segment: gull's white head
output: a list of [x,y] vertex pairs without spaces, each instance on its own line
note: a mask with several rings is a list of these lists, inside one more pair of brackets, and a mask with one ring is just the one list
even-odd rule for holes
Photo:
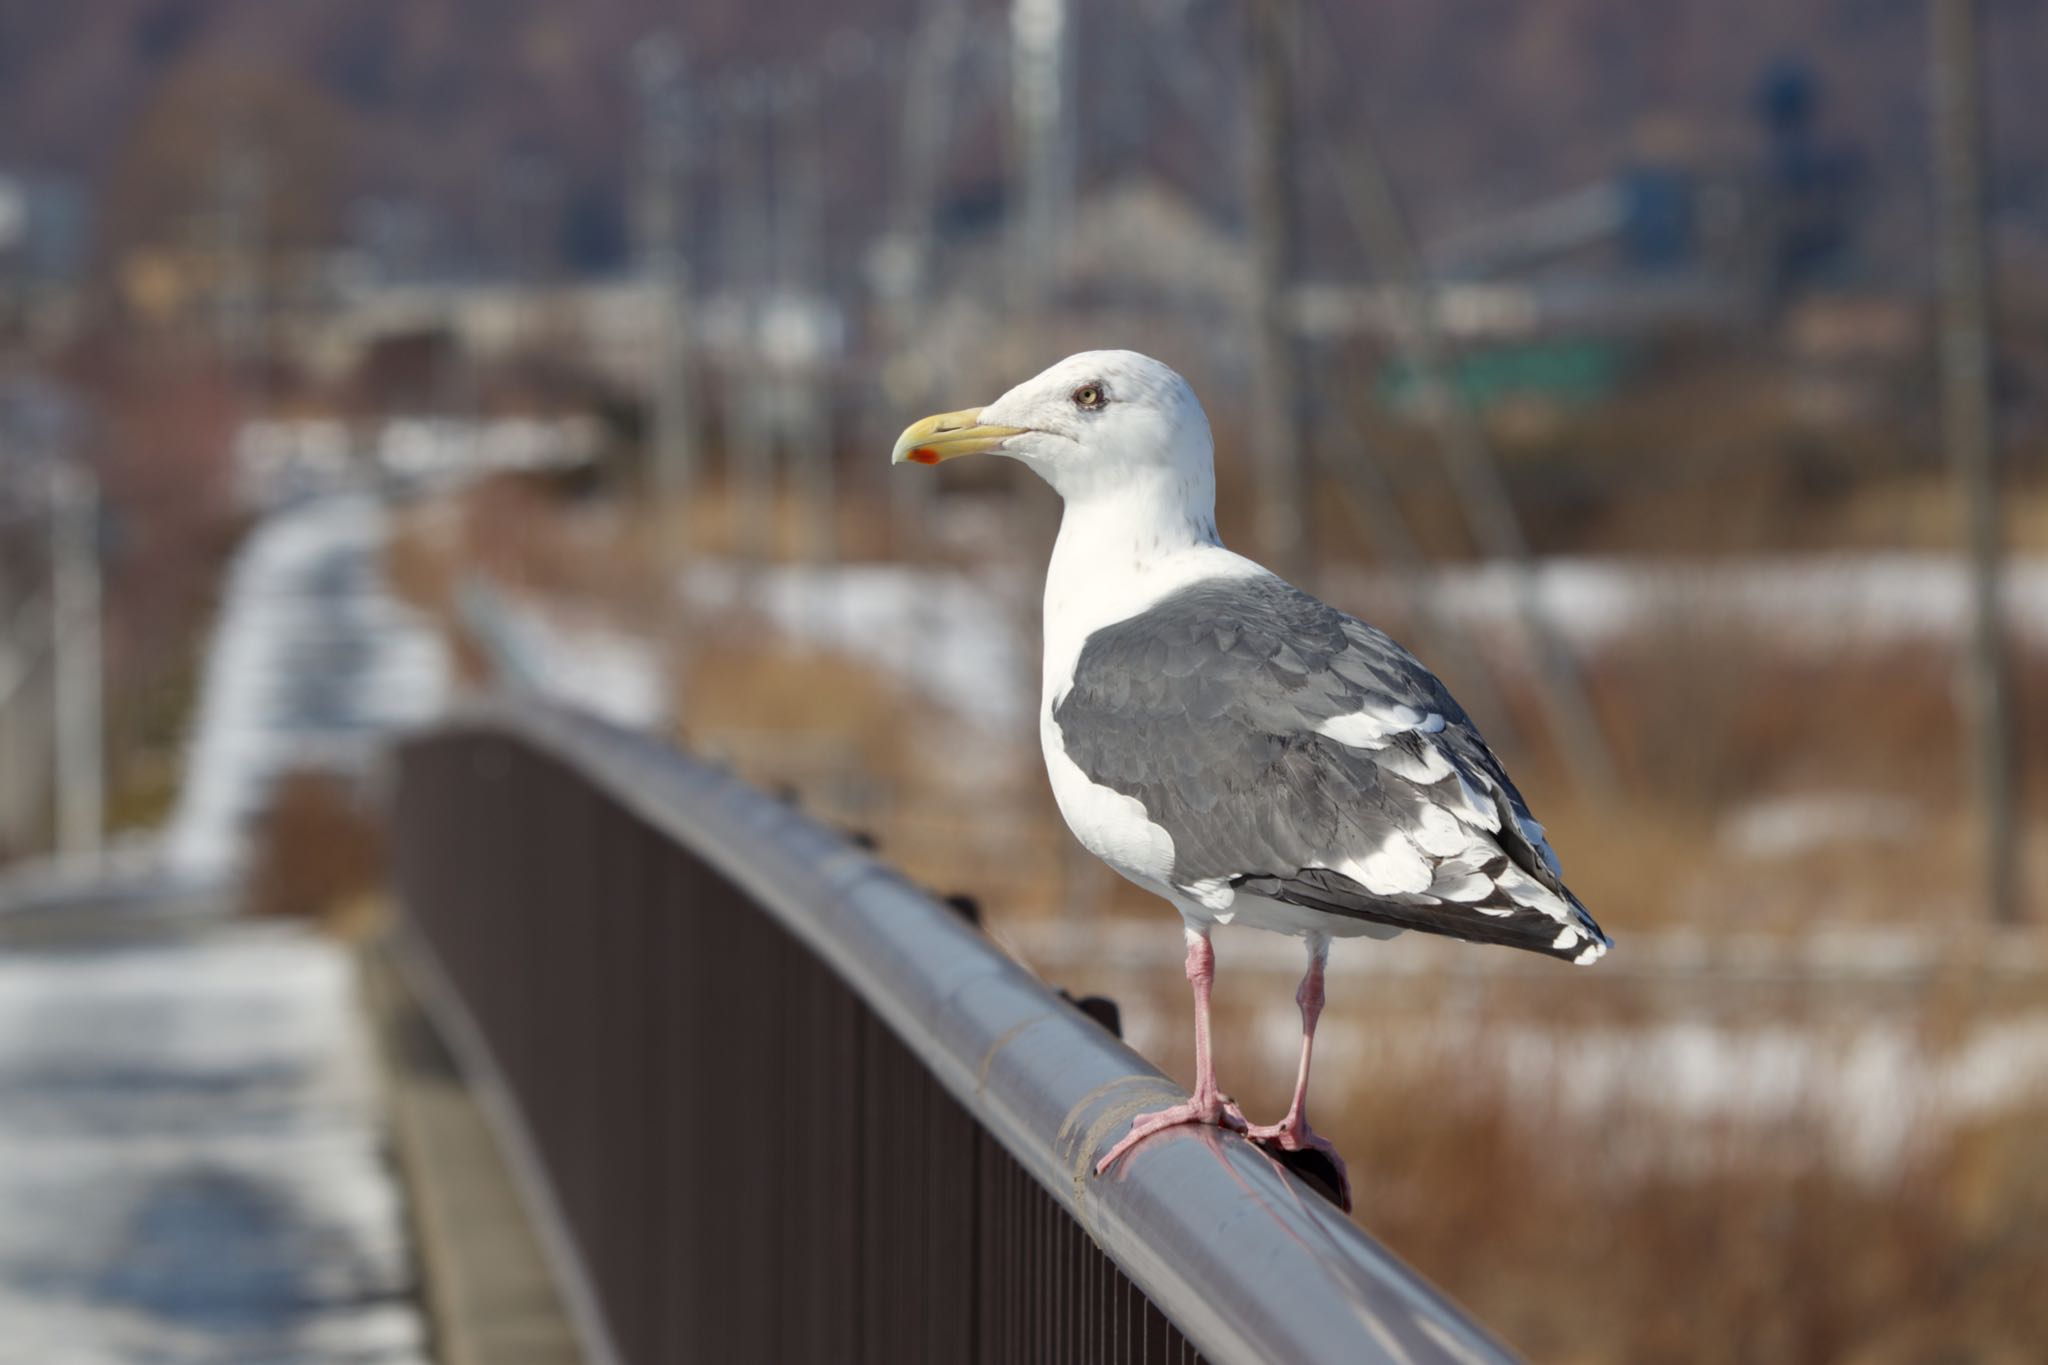
[[1019,460],[1045,479],[1070,505],[1109,497],[1167,504],[1213,525],[1213,442],[1206,417],[1189,384],[1169,366],[1135,351],[1087,351],[1066,358],[984,407],[933,416],[908,427],[894,447],[893,463],[936,464],[963,454],[993,452]]

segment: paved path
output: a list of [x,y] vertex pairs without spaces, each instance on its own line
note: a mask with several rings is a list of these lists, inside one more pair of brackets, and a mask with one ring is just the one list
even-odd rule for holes
[[386,1160],[373,1071],[361,1029],[352,960],[346,951],[297,924],[217,921],[84,939],[0,942],[0,1365],[328,1365],[398,1365],[427,1359],[399,1191]]

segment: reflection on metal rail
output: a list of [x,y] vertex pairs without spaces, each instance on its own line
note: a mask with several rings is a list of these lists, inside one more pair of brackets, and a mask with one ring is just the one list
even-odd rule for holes
[[1159,1072],[1001,953],[958,915],[864,851],[780,803],[651,740],[534,703],[491,703],[406,744],[398,758],[392,827],[407,928],[440,1003],[488,1073],[597,1356],[640,1364],[674,1360],[1143,1360],[1495,1362],[1511,1358],[1496,1342],[1299,1181],[1237,1136],[1184,1130],[1159,1137],[1103,1179],[1090,1167],[1135,1113],[1177,1093]]

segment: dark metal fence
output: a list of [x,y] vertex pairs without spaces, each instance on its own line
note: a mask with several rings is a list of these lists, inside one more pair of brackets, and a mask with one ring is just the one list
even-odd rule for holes
[[481,1081],[524,1177],[593,1357],[624,1362],[1192,1361],[1196,1360],[1499,1361],[1501,1349],[1297,1180],[1238,1138],[1193,1132],[1162,1137],[1105,1179],[1088,1172],[1131,1115],[1174,1092],[1158,1072],[994,949],[972,926],[867,854],[781,804],[660,745],[563,712],[508,702],[408,742],[398,757],[392,824],[408,946],[429,1004]]

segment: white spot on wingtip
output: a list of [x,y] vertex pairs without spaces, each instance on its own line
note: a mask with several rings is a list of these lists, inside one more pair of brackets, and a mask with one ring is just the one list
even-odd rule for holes
[[1561,950],[1570,948],[1579,941],[1580,933],[1574,926],[1565,925],[1550,945],[1553,950]]

